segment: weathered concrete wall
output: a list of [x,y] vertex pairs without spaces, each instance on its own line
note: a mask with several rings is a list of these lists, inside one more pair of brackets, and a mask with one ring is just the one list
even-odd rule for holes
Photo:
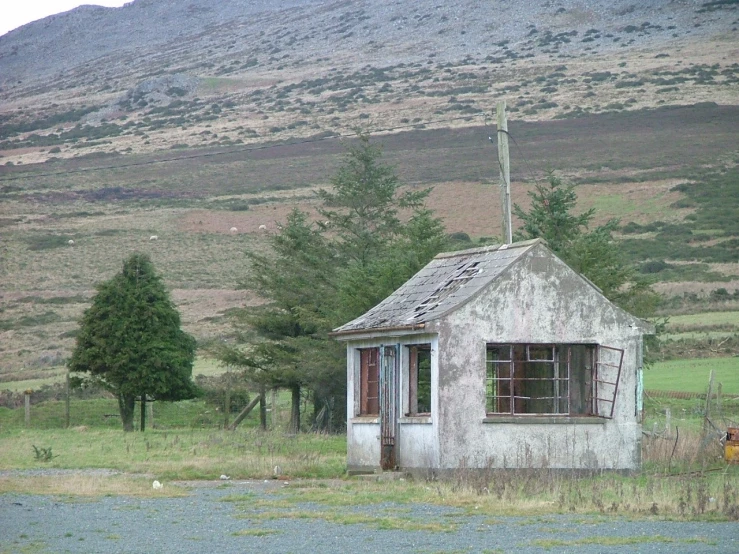
[[401,345],[398,361],[399,377],[399,414],[404,415],[408,410],[408,369],[409,363],[407,345],[431,343],[431,416],[409,417],[401,417],[397,428],[398,464],[402,467],[415,468],[434,467],[438,466],[438,416],[438,396],[435,390],[439,379],[438,370],[438,340],[436,336],[417,332],[404,336],[384,336],[364,338],[347,342],[347,465],[349,470],[363,470],[380,468],[380,418],[359,417],[359,391],[360,369],[359,349],[397,344]]
[[[641,322],[613,305],[561,261],[553,257],[542,246],[533,249],[470,302],[428,327],[439,333],[439,410],[440,468],[485,467],[617,468],[626,469],[639,467],[641,428],[637,416],[636,392],[641,350]],[[486,343],[497,343],[591,343],[625,349],[625,354],[613,420],[596,420],[597,424],[577,423],[578,419],[530,417],[531,426],[519,423],[523,418],[485,418],[485,359]]]
[[347,344],[347,465],[349,470],[373,468],[379,465],[380,455],[380,431],[379,418],[356,417],[359,412],[359,398],[360,362],[358,349],[377,346],[378,342],[370,340],[356,341]]
[[438,455],[437,426],[434,422],[434,417],[430,418],[414,418],[428,420],[422,423],[409,422],[409,418],[401,419],[399,438],[399,467],[404,468],[423,468],[438,467]]
[[377,419],[378,423],[363,422],[357,418],[349,421],[348,428],[347,455],[347,466],[350,471],[355,470],[373,469],[379,467],[381,454],[380,447],[380,430],[379,419]]

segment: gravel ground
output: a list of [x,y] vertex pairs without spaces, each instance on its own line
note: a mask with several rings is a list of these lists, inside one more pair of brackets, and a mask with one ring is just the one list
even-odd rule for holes
[[[57,553],[148,553],[255,552],[266,553],[315,552],[328,553],[415,552],[514,552],[518,554],[550,552],[604,553],[629,551],[633,552],[706,553],[739,552],[739,535],[736,523],[633,520],[610,516],[559,515],[528,517],[496,517],[468,515],[458,509],[418,504],[363,505],[348,509],[311,504],[291,504],[289,508],[279,504],[290,486],[276,481],[238,481],[224,486],[220,483],[187,483],[189,497],[143,499],[124,497],[104,497],[96,499],[8,494],[0,495],[0,553],[52,552]],[[455,531],[392,530],[378,529],[378,525],[334,523],[320,519],[290,516],[295,510],[302,513],[388,517],[423,524],[437,522],[454,527]],[[245,502],[223,502],[223,497],[244,494]],[[249,504],[259,501],[267,501],[272,506],[254,507]]]

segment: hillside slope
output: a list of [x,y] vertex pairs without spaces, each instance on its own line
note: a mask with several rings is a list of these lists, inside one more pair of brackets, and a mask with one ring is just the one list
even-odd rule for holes
[[693,0],[637,3],[627,0],[554,0],[550,2],[466,1],[434,5],[405,0],[391,3],[375,0],[209,1],[137,0],[119,9],[86,6],[24,26],[0,37],[0,100],[2,107],[0,154],[8,161],[30,163],[48,160],[50,147],[58,158],[93,152],[139,152],[186,145],[232,142],[250,142],[346,131],[358,125],[377,130],[415,124],[441,126],[479,124],[498,98],[507,98],[513,114],[529,120],[705,101],[736,105],[739,74],[737,41],[738,5],[731,0],[708,2]]
[[[737,310],[739,301],[739,69],[739,3],[735,0],[702,1],[554,0],[542,3],[499,0],[438,3],[368,0],[218,1],[137,0],[120,9],[84,7],[25,26],[0,38],[0,382],[56,377],[73,344],[79,318],[99,282],[112,276],[131,251],[148,252],[171,289],[186,327],[205,347],[231,337],[228,309],[260,302],[248,291],[235,289],[246,276],[245,250],[261,250],[292,207],[313,211],[316,188],[327,185],[356,126],[365,129],[384,144],[385,156],[408,186],[434,186],[429,203],[450,231],[481,244],[500,234],[500,201],[491,110],[498,99],[508,103],[514,201],[525,206],[533,184],[553,169],[577,183],[581,208],[596,207],[599,223],[613,217],[621,218],[621,238],[632,260],[670,297],[669,311]],[[698,329],[709,339],[736,335],[737,323]],[[739,338],[720,347],[733,353]]]

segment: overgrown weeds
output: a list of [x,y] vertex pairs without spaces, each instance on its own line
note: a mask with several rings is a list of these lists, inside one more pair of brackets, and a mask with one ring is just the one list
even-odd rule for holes
[[51,461],[55,457],[52,452],[52,447],[37,447],[32,444],[34,452],[34,458],[36,461],[47,462]]
[[716,435],[685,431],[682,435],[663,436],[655,435],[646,438],[643,445],[643,470],[629,475],[607,471],[584,473],[573,470],[535,469],[506,470],[493,468],[481,470],[461,469],[453,473],[448,481],[429,483],[430,490],[436,490],[436,496],[461,507],[477,510],[482,504],[491,512],[511,515],[511,511],[525,513],[558,512],[617,514],[687,518],[711,518],[736,520],[739,515],[739,466],[726,465],[721,458],[722,451]]
[[[51,468],[79,469],[105,467],[131,474],[148,474],[152,477],[139,483],[134,477],[86,475],[43,477],[5,477],[0,480],[0,491],[76,494],[150,494],[150,478],[166,481],[180,480],[217,479],[224,474],[234,479],[278,477],[291,480],[274,499],[256,500],[253,495],[236,492],[223,500],[250,507],[247,516],[257,518],[258,513],[282,512],[274,517],[301,517],[298,504],[310,503],[327,507],[322,518],[337,523],[357,523],[342,512],[359,505],[393,506],[421,503],[458,508],[461,514],[497,516],[536,515],[555,513],[571,513],[710,520],[739,520],[739,465],[725,465],[717,445],[705,446],[699,434],[686,435],[677,441],[656,437],[647,438],[644,445],[644,470],[627,475],[606,471],[585,474],[575,471],[547,469],[502,470],[493,468],[478,470],[462,468],[441,478],[358,481],[343,479],[345,468],[345,439],[340,436],[311,435],[287,436],[277,432],[243,431],[159,431],[122,435],[120,431],[93,430],[78,428],[61,431],[19,431],[0,437],[0,451],[7,452],[0,469],[33,469],[39,466],[28,454],[34,444],[52,444],[55,455],[46,464]],[[360,522],[384,528],[390,520],[380,513],[375,519]],[[427,531],[446,531],[445,526],[417,527]],[[134,484],[116,485],[116,478],[127,484],[130,478]],[[420,522],[410,522],[415,529]]]
[[470,515],[512,516],[537,515],[552,513],[573,513],[695,519],[736,520],[739,515],[737,471],[670,476],[645,473],[629,476],[612,473],[584,476],[568,472],[547,470],[494,470],[484,473],[465,470],[449,481],[431,481],[355,482],[329,485],[292,483],[289,489],[282,492],[294,502],[325,505],[334,508],[344,506],[422,503],[455,507]]
[[119,430],[94,429],[82,426],[65,430],[21,430],[5,432],[0,436],[0,451],[4,453],[0,461],[0,469],[37,469],[38,463],[31,454],[34,444],[47,444],[50,452],[53,447],[53,458],[46,462],[46,467],[68,469],[107,468],[133,474],[149,474],[160,480],[183,480],[216,479],[225,474],[233,478],[274,478],[278,472],[280,479],[311,478],[336,478],[345,475],[345,437],[330,435],[308,434],[288,437],[281,432],[264,432],[254,429],[232,431],[187,429],[124,434]]

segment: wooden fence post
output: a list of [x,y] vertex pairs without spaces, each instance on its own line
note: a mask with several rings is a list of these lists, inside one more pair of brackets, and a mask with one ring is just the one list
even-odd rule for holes
[[272,429],[276,429],[279,423],[279,419],[277,411],[277,394],[274,388],[271,391],[271,425]]
[[70,428],[70,374],[69,369],[66,373],[65,384],[65,428]]
[[714,371],[712,368],[709,375],[708,387],[705,402],[704,418],[702,432],[702,439],[705,439],[706,435],[710,430],[711,423],[711,398],[713,393],[714,379]]
[[231,397],[231,376],[229,372],[226,377],[225,391],[224,398],[224,416],[223,429],[229,429],[230,423]]
[[29,389],[24,392],[25,420],[25,426],[28,427],[30,426],[30,398],[32,393],[32,389]]

